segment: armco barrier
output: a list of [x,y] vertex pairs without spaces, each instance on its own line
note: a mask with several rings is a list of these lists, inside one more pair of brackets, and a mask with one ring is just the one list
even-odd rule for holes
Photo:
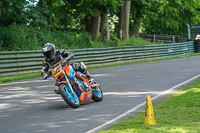
[[[79,62],[81,61],[90,66],[95,65],[100,65],[108,63],[112,63],[124,61],[138,60],[142,59],[153,58],[168,57],[172,56],[189,54],[194,53],[194,46],[193,41],[189,42],[180,43],[164,44],[156,45],[134,46],[117,47],[101,48],[78,49],[73,50],[75,54],[74,58],[71,62]],[[32,51],[18,51],[0,52],[0,76],[4,76],[22,74],[27,73],[40,72],[42,67],[42,63],[43,57],[41,50],[36,50]]]

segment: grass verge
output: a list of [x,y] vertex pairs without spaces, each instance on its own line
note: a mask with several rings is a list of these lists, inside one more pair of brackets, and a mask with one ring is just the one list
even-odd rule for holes
[[0,77],[0,84],[5,83],[16,81],[28,79],[34,78],[41,77],[41,73],[32,73],[30,74],[23,74],[10,76]]
[[150,62],[155,61],[168,60],[173,59],[184,58],[189,57],[196,56],[200,55],[200,53],[195,53],[193,54],[183,55],[170,57],[158,58],[145,59],[139,60],[130,61],[115,63],[106,64],[95,66],[90,66],[87,68],[91,69],[100,68],[107,67],[118,66],[123,65],[134,64],[139,63]]
[[142,125],[144,122],[145,115],[145,111],[142,111],[134,116],[127,119],[119,123],[109,127],[106,129],[99,132],[100,133],[196,133],[200,132],[200,80],[198,80],[188,85],[182,89],[170,95],[163,100],[159,102],[154,105],[154,111],[157,123],[161,124],[157,126],[146,126]]
[[[161,58],[149,59],[139,60],[126,62],[114,63],[106,64],[95,66],[89,66],[88,69],[93,69],[98,68],[109,67],[123,65],[133,64],[147,62],[157,61],[164,60],[175,59],[179,58],[183,58],[187,57],[196,56],[200,55],[200,53],[196,53],[194,54],[185,55],[170,57]],[[9,76],[4,77],[0,77],[0,84],[5,83],[16,81],[27,79],[35,78],[40,77],[41,77],[41,73],[32,73],[30,74],[24,74]]]

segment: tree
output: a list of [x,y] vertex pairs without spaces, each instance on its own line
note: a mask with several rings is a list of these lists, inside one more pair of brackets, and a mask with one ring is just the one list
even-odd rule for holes
[[84,28],[84,29],[95,37],[99,35],[99,29],[101,26],[101,30],[102,40],[105,41],[109,40],[110,36],[109,30],[108,15],[106,14],[113,14],[118,11],[121,4],[122,4],[121,0],[90,0],[42,0],[44,1],[39,1],[37,5],[35,10],[39,10],[40,15],[36,15],[31,19],[31,23],[34,25],[40,25],[44,24],[45,20],[45,19],[40,18],[37,16],[45,16],[49,26],[52,28],[55,28],[59,30],[79,29]]
[[48,19],[50,15],[49,14],[49,9],[48,5],[46,1],[41,1],[41,0],[38,2],[37,2],[34,0],[31,2],[34,3],[35,1],[35,4],[30,5],[29,8],[29,13],[28,11],[29,16],[29,20],[28,25],[31,26],[39,28],[43,27],[44,28],[50,27],[49,24]]
[[136,38],[139,34],[139,33],[141,26],[142,23],[145,18],[147,19],[153,17],[154,15],[160,7],[161,6],[162,6],[165,0],[132,0],[131,5],[130,22],[130,31],[132,36],[136,36]]
[[101,15],[101,22],[100,29],[102,41],[104,41],[105,42],[110,40],[110,28],[108,14],[111,16],[112,16],[119,12],[119,10],[120,6],[124,3],[123,2],[122,0],[107,0],[109,1],[104,1],[104,3],[99,7]]
[[145,13],[148,8],[145,7],[147,7],[147,3],[146,0],[132,0],[131,6],[130,21],[131,19],[130,23],[130,27],[131,35],[133,36],[137,36],[135,37],[139,36],[139,32],[142,20]]
[[0,5],[0,26],[8,26],[14,23],[19,24],[25,24],[29,21],[28,20],[29,17],[27,12],[29,11],[28,9],[29,3],[27,1],[23,0],[1,0]]
[[[63,26],[66,26],[72,28],[73,26],[71,25],[79,25],[79,27],[83,27],[81,26],[84,25],[86,31],[95,36],[97,36],[99,32],[99,17],[100,13],[97,7],[98,7],[98,5],[96,1],[90,0],[59,0],[55,1],[51,0],[47,0],[51,2],[53,4],[51,4],[54,9],[56,8],[59,12],[56,13],[59,14],[63,17],[59,17],[57,21],[61,24],[57,24],[59,25],[63,24]],[[69,22],[65,23],[62,23],[67,21],[67,20],[71,20]],[[69,23],[71,21],[76,23]],[[55,10],[53,10],[54,12],[55,14]],[[65,20],[65,21],[61,21],[61,20]],[[55,15],[58,16],[60,15]],[[62,15],[63,14],[65,15]],[[65,19],[66,18],[68,19]]]
[[194,0],[195,1],[185,0],[164,0],[162,6],[158,7],[156,12],[150,17],[149,16],[145,16],[143,26],[144,30],[143,31],[147,33],[166,34],[173,34],[180,35],[183,37],[187,35],[187,29],[186,25],[189,24],[198,24],[200,21],[200,14],[199,10],[200,4],[198,1]]
[[99,15],[95,15],[97,16],[86,16],[86,31],[93,35],[93,36],[97,37],[99,33]]
[[[108,15],[106,14],[113,14],[114,12],[118,12],[118,10],[121,4],[122,4],[121,1],[117,0],[82,0],[82,1],[79,5],[79,11],[85,14],[86,26],[86,30],[90,33],[95,36],[97,36],[99,31],[99,27],[101,27],[101,31],[102,40],[104,41],[109,40],[110,36],[108,22]],[[99,21],[99,19],[101,16],[101,20]],[[99,23],[100,21],[102,22],[100,23]],[[93,30],[90,29],[93,28]],[[101,26],[99,25],[101,24]]]
[[119,38],[122,39],[127,39],[128,41],[129,37],[129,23],[130,13],[130,9],[131,1],[129,0],[124,0],[124,2],[123,6],[121,6],[120,14],[119,19]]
[[[52,28],[50,29],[55,29],[63,31],[67,30],[76,29],[80,28],[80,24],[79,26],[80,20],[80,15],[79,17],[76,13],[76,0],[73,1],[69,0],[40,0],[37,4],[36,8],[32,10],[36,10],[39,11],[38,15],[36,16],[44,16],[45,19],[46,17],[46,22],[48,23],[48,27]],[[44,19],[40,19],[40,26],[42,21]],[[34,22],[34,21],[31,23],[38,23],[38,21]]]
[[108,19],[108,15],[106,13],[102,13],[101,16],[101,29],[100,27],[101,37],[103,42],[106,42],[110,40],[110,29]]

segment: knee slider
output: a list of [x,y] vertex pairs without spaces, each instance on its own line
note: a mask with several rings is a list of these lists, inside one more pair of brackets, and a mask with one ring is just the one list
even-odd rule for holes
[[86,65],[82,62],[80,62],[81,69],[86,70],[87,69]]
[[79,70],[80,68],[80,64],[78,63],[73,63],[73,67],[75,70]]

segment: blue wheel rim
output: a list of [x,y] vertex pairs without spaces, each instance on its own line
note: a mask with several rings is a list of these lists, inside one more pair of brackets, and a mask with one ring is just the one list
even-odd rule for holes
[[95,94],[99,97],[101,97],[101,91],[99,90],[95,90],[95,88],[92,88],[92,92]]
[[70,86],[65,85],[63,86],[67,97],[71,100],[70,101],[76,104],[80,103],[79,102],[79,100],[76,94],[75,93],[73,94],[70,88],[68,87]]

